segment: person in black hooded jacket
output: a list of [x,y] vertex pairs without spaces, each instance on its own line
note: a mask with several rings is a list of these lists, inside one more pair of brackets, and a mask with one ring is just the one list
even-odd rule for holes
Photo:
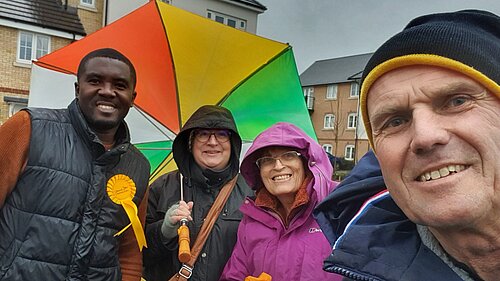
[[[249,188],[243,178],[238,176],[240,155],[242,144],[234,119],[230,111],[220,106],[208,105],[199,108],[187,121],[175,139],[173,145],[173,156],[179,170],[171,172],[160,177],[151,184],[145,231],[149,249],[144,251],[144,278],[148,281],[162,281],[167,280],[179,271],[182,265],[178,259],[178,230],[180,218],[188,218],[188,225],[190,232],[190,245],[194,243],[206,216],[222,187],[237,175],[237,182],[218,218],[194,266],[191,280],[200,280],[213,281],[217,280],[230,256],[236,240],[238,225],[242,217],[239,207],[247,195],[252,195],[253,191]],[[180,201],[180,174],[182,174],[184,201]]]

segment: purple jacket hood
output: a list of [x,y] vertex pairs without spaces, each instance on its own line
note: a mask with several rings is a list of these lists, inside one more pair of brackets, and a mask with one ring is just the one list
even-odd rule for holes
[[275,124],[257,136],[245,155],[240,168],[242,174],[249,185],[253,189],[257,189],[263,185],[261,179],[259,170],[255,163],[260,155],[259,150],[266,147],[273,146],[283,146],[295,148],[307,159],[307,166],[313,175],[316,181],[321,180],[317,178],[322,175],[322,178],[327,180],[327,189],[321,187],[325,185],[315,184],[313,186],[320,202],[335,186],[334,182],[330,180],[332,176],[333,170],[327,155],[319,144],[299,128],[292,124],[284,122],[280,122]]

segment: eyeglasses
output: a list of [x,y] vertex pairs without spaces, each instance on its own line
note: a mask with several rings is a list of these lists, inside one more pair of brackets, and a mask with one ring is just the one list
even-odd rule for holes
[[194,132],[194,135],[196,139],[200,142],[204,143],[208,141],[212,135],[214,135],[217,141],[221,143],[224,143],[230,140],[231,132],[228,130],[221,129],[219,130],[209,130],[199,129]]
[[279,160],[282,164],[286,165],[300,158],[301,154],[299,152],[293,151],[287,151],[289,152],[284,152],[283,154],[273,157],[265,156],[267,157],[262,157],[256,160],[256,165],[261,169],[268,169],[274,167],[276,160]]

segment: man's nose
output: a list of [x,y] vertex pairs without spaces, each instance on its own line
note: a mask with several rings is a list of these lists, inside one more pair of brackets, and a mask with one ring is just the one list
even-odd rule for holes
[[447,127],[448,125],[444,117],[431,109],[419,109],[413,111],[411,129],[412,137],[410,145],[411,151],[416,154],[423,154],[434,151],[434,149],[449,142],[450,136]]
[[114,96],[115,94],[113,86],[111,83],[105,83],[100,87],[99,92],[100,95],[110,96]]

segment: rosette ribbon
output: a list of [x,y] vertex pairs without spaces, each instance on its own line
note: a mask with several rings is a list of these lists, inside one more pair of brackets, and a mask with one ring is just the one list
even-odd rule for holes
[[131,178],[126,175],[122,174],[117,174],[112,177],[108,180],[107,187],[107,191],[108,195],[113,202],[122,206],[124,209],[130,221],[130,223],[121,230],[113,236],[118,236],[131,226],[132,226],[139,248],[142,252],[143,247],[147,247],[146,240],[142,226],[138,216],[138,210],[135,204],[132,199],[135,195],[136,191],[136,187],[134,182]]

